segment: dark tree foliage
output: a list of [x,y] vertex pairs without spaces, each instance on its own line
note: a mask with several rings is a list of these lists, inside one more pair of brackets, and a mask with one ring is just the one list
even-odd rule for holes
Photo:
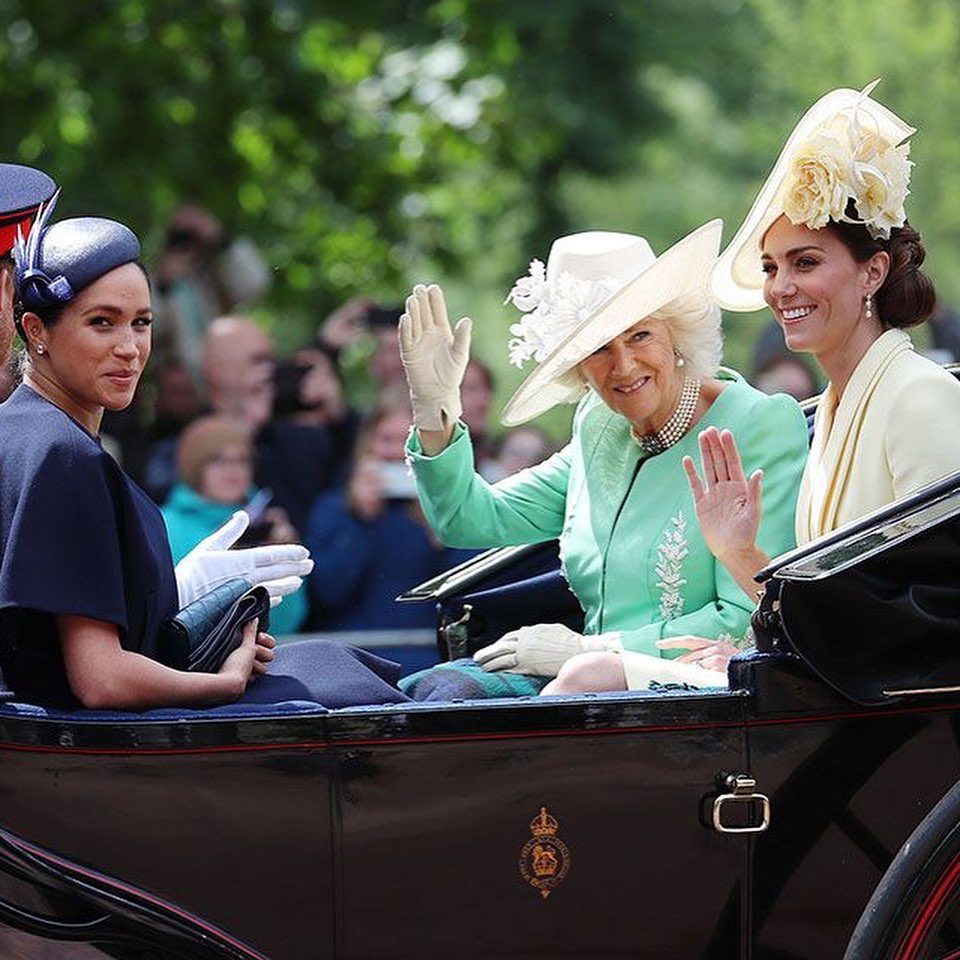
[[59,0],[0,0],[0,146],[4,158],[41,165],[63,185],[62,213],[98,212],[127,220],[156,248],[168,215],[184,200],[212,209],[230,231],[255,235],[276,271],[270,305],[307,322],[354,293],[402,291],[414,264],[429,262],[454,275],[481,251],[509,213],[520,245],[537,251],[569,226],[557,190],[559,178],[578,172],[613,176],[630,160],[632,144],[662,128],[666,118],[639,81],[644,65],[673,55],[696,57],[682,20],[695,14],[703,37],[703,15],[719,16],[708,1],[677,6],[662,0],[632,6],[615,0],[488,0],[367,0],[326,4],[304,0],[89,0],[72,5]]

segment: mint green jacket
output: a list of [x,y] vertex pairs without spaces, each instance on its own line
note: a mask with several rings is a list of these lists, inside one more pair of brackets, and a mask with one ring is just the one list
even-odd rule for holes
[[[414,432],[407,447],[425,514],[442,542],[459,547],[497,547],[559,539],[562,571],[585,612],[585,635],[617,631],[625,649],[657,655],[654,644],[659,638],[686,635],[737,640],[745,634],[755,604],[711,554],[701,536],[681,459],[689,454],[699,466],[698,432],[711,425],[733,431],[747,473],[763,468],[763,511],[758,545],[772,557],[794,547],[794,517],[797,494],[808,446],[805,418],[796,402],[784,395],[767,396],[752,387],[733,371],[721,370],[718,375],[727,385],[694,430],[661,455],[646,457],[631,435],[629,422],[608,408],[593,391],[577,406],[570,443],[543,463],[491,485],[475,473],[469,436],[459,424],[450,445],[436,457],[424,456]],[[530,623],[538,622],[532,609]]]

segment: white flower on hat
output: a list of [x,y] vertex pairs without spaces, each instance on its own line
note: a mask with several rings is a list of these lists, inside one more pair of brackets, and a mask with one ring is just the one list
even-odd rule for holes
[[[909,143],[889,143],[880,133],[873,116],[869,113],[868,96],[875,84],[871,84],[861,94],[848,119],[841,113],[829,119],[810,138],[796,149],[783,188],[783,211],[792,222],[818,230],[829,221],[862,223],[873,238],[889,239],[891,228],[903,226],[906,220],[905,205],[910,176]],[[847,215],[848,202],[852,200],[856,207],[856,216]]]
[[514,284],[504,303],[513,302],[516,307],[523,312],[532,311],[539,305],[543,298],[546,286],[546,269],[544,263],[538,259],[533,259],[530,264],[528,275],[517,279]]
[[512,336],[508,343],[509,360],[512,365],[521,368],[531,357],[542,357],[549,349],[549,337],[545,338],[544,334],[549,332],[549,324],[545,314],[545,309],[539,304],[535,309],[523,316],[519,322],[510,326],[509,331]]
[[517,279],[504,303],[511,302],[524,314],[518,322],[509,327],[511,338],[508,343],[509,362],[520,369],[531,358],[540,362],[564,339],[584,322],[621,287],[622,281],[612,277],[584,280],[565,272],[547,282],[544,264],[535,258],[531,263],[528,276]]

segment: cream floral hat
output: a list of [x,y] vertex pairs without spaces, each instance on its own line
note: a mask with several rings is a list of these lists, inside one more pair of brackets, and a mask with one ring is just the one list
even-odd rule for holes
[[818,230],[829,221],[863,223],[873,237],[889,238],[891,228],[902,226],[906,218],[904,207],[912,165],[906,140],[916,131],[870,95],[878,80],[861,91],[840,88],[827,93],[806,112],[793,130],[741,227],[717,261],[711,276],[712,292],[721,306],[732,311],[753,311],[764,307],[760,246],[768,228],[783,213],[794,223]]
[[563,402],[576,402],[585,394],[586,386],[575,368],[582,360],[639,321],[676,301],[685,314],[695,312],[718,322],[719,313],[708,292],[708,276],[719,249],[723,221],[714,219],[691,233],[658,257],[645,238],[625,233],[594,231],[564,236],[553,242],[546,266],[539,259],[531,262],[529,274],[516,282],[505,302],[514,304],[524,315],[510,328],[509,357],[517,367],[532,359],[539,363],[507,403],[501,422],[508,426],[520,424]]

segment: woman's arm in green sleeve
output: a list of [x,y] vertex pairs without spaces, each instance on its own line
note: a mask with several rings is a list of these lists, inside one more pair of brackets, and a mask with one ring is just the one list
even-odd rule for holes
[[433,529],[446,545],[458,547],[494,547],[545,541],[557,537],[563,528],[570,459],[569,447],[542,463],[492,485],[475,472],[469,433],[463,425],[457,425],[448,447],[432,458],[423,454],[416,435],[412,434],[407,447],[408,459],[413,465],[420,502]]

